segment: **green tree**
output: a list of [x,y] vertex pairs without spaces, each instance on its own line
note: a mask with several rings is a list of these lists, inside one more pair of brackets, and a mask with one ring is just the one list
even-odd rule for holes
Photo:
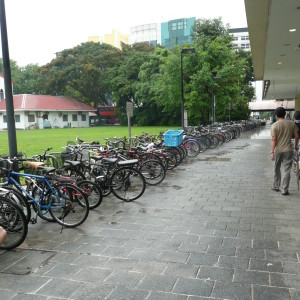
[[58,54],[56,58],[46,65],[41,70],[42,77],[41,75],[40,83],[44,88],[43,93],[55,95],[62,95],[92,104],[96,107],[100,104],[103,105],[109,103],[111,97],[110,92],[105,82],[105,74],[108,68],[115,66],[121,55],[120,50],[109,45],[90,42],[88,42],[71,49],[67,49]]
[[[123,47],[122,52],[122,58],[116,66],[108,70],[106,78],[106,84],[109,88],[111,92],[112,96],[112,101],[117,105],[121,119],[122,124],[126,123],[127,119],[126,112],[126,101],[132,101],[135,105],[135,111],[133,121],[131,122],[138,123],[139,115],[140,111],[144,116],[145,108],[141,102],[137,101],[135,97],[140,69],[141,65],[145,62],[148,61],[150,53],[155,50],[154,48],[144,43],[140,43],[132,46],[127,46]],[[144,125],[145,121],[142,122]]]
[[[40,86],[38,83],[40,76],[40,67],[36,64],[30,64],[24,67],[19,67],[15,61],[14,60],[10,60],[11,75],[13,82],[13,93],[16,94],[39,94],[40,92]],[[3,66],[3,62],[1,58],[0,60],[0,72],[4,73]]]

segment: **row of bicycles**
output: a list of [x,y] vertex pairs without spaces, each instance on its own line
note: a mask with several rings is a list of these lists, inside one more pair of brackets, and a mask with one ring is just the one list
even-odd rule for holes
[[22,156],[12,159],[6,156],[0,156],[0,226],[6,230],[7,234],[6,240],[0,245],[1,249],[12,249],[22,244],[26,237],[29,223],[35,224],[39,218],[51,222],[56,222],[64,227],[76,227],[82,224],[87,218],[90,211],[98,207],[102,202],[103,198],[112,195],[123,201],[130,202],[140,198],[144,193],[148,185],[153,186],[159,185],[166,178],[166,174],[181,164],[186,157],[193,158],[207,149],[211,149],[240,136],[241,132],[250,128],[243,128],[242,124],[227,125],[222,125],[221,129],[215,128],[190,127],[181,132],[174,145],[169,145],[164,134],[154,136],[144,133],[140,136],[135,136],[129,142],[127,138],[107,138],[103,144],[97,141],[86,142],[78,137],[72,141],[68,141],[62,152],[51,152],[52,148],[46,148],[42,153],[29,158]]

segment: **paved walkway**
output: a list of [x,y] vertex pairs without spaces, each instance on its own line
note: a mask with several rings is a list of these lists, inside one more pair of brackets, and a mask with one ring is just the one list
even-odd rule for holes
[[187,162],[170,172],[161,186],[147,188],[144,196],[136,202],[124,203],[112,197],[106,198],[96,210],[90,212],[88,220],[77,229],[61,229],[60,225],[38,220],[38,224],[30,225],[28,237],[22,247],[10,252],[0,252],[0,299],[142,299],[240,299],[269,300],[300,299],[300,214],[299,192],[293,175],[291,180],[290,197],[271,191],[272,175],[272,163],[270,159],[270,149],[269,126],[257,132],[243,134],[242,138],[224,145],[218,149],[210,150]]

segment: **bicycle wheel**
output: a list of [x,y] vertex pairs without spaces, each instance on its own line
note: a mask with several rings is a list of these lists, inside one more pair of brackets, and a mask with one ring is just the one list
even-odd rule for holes
[[187,139],[189,140],[184,141],[184,144],[187,150],[187,156],[190,157],[196,157],[200,152],[200,145],[197,141],[192,139]]
[[83,181],[76,182],[76,184],[84,193],[87,198],[89,205],[89,209],[93,209],[97,207],[101,204],[103,198],[101,189],[95,182],[88,180],[81,180]]
[[18,190],[12,186],[4,186],[4,187],[0,189],[9,191],[11,193],[7,194],[7,196],[11,200],[18,204],[19,206],[22,210],[26,218],[27,223],[29,223],[31,216],[31,211],[29,202],[27,198]]
[[144,176],[145,180],[148,185],[157,185],[163,181],[167,172],[161,163],[155,160],[148,160],[141,164],[139,170],[142,174]]
[[49,209],[50,213],[55,220],[60,224],[66,227],[74,227],[78,226],[84,222],[88,216],[89,210],[89,205],[84,193],[80,188],[74,185],[61,183],[51,187],[55,190],[56,195],[52,193],[52,201]]
[[140,171],[129,167],[123,167],[116,170],[113,174],[110,180],[110,184],[112,192],[116,197],[127,202],[135,200],[142,196],[145,190],[146,186],[145,178],[143,176]]
[[170,170],[174,169],[177,165],[177,156],[172,152],[168,150],[165,151],[165,152],[167,156],[168,162],[168,170]]
[[5,241],[0,245],[0,249],[8,250],[17,247],[22,244],[25,239],[27,235],[28,229],[27,221],[24,213],[20,207],[15,202],[8,199],[3,196],[0,196],[0,224],[5,230],[7,234]]

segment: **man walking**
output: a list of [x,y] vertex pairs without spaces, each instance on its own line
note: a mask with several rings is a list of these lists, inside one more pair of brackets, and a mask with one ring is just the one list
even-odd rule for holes
[[[294,148],[297,152],[298,146],[298,139],[299,141],[298,129],[294,122],[290,120],[285,120],[285,115],[286,113],[283,107],[276,108],[274,113],[277,121],[272,125],[271,130],[272,141],[271,146],[271,160],[275,162],[274,165],[274,182],[272,188],[273,191],[279,191],[281,186],[282,195],[286,196],[290,194],[288,191],[290,180],[290,173],[292,165],[293,159],[293,148],[291,139],[294,135],[295,141]],[[281,166],[283,170],[283,177],[281,183]]]

